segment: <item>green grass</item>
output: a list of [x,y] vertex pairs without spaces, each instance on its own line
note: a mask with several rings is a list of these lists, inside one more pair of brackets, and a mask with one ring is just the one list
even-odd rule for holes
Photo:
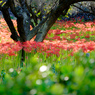
[[[62,51],[63,55],[64,56],[60,55],[60,57],[58,57],[54,55],[50,57],[46,58],[46,56],[41,54],[42,53],[36,53],[35,55],[27,54],[27,58],[28,57],[25,63],[26,64],[27,62],[27,68],[25,65],[23,68],[19,68],[18,70],[13,67],[11,67],[14,62],[12,64],[10,57],[6,63],[6,59],[5,61],[5,65],[10,65],[11,63],[10,69],[6,71],[2,70],[1,75],[0,94],[3,95],[8,95],[8,93],[11,95],[23,95],[23,93],[25,93],[24,95],[31,95],[31,93],[36,93],[33,95],[63,95],[68,94],[73,95],[71,94],[80,95],[94,95],[95,93],[95,83],[94,85],[95,79],[94,75],[95,76],[94,72],[95,66],[95,56],[93,56],[95,53],[95,51],[91,52],[86,54],[81,51],[77,53],[74,54],[74,56],[68,56],[66,55],[69,53],[66,51]],[[68,57],[66,58],[65,58],[66,56]],[[18,60],[17,64],[19,62]]]

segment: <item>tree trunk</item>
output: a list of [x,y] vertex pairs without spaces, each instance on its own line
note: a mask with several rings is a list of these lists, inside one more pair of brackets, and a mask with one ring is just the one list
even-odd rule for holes
[[11,32],[12,33],[11,38],[16,41],[20,40],[19,39],[19,37],[17,33],[11,20],[10,15],[8,11],[8,9],[2,9],[2,13],[5,20],[7,24],[8,25]]

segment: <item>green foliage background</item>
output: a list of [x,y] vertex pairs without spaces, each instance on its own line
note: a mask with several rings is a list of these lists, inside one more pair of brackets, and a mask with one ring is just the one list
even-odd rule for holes
[[[58,57],[54,55],[54,56],[46,58],[46,56],[42,54],[37,54],[31,57],[30,58],[28,54],[28,58],[26,61],[28,65],[26,66],[28,67],[24,67],[18,70],[12,69],[12,68],[7,71],[2,70],[0,78],[1,81],[0,86],[0,95],[68,95],[95,95],[95,56],[93,56],[95,53],[95,52],[88,53],[86,54],[80,51],[80,53],[77,53],[73,55],[75,56],[70,56],[65,59],[62,59],[62,56]],[[43,67],[43,66],[47,68],[42,71],[41,72],[41,67]],[[65,55],[67,51],[64,51],[64,53]],[[11,61],[10,60],[8,64],[10,64]],[[39,60],[38,58],[39,56]]]

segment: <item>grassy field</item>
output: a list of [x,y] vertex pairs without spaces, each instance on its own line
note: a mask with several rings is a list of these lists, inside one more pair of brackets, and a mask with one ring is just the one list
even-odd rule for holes
[[[42,42],[34,42],[32,38],[30,41],[29,41],[22,43],[18,42],[14,42],[10,37],[11,33],[8,28],[4,20],[5,19],[0,19],[0,74],[0,95],[95,95],[95,43],[95,21],[91,22],[82,22],[81,20],[77,22],[75,21],[66,21],[68,22],[61,21],[57,21],[48,33],[44,41]],[[21,49],[24,48],[25,52],[26,60],[25,58],[24,66],[20,69]],[[16,22],[17,21],[13,20],[16,29]],[[35,48],[37,51],[37,53],[35,53]]]

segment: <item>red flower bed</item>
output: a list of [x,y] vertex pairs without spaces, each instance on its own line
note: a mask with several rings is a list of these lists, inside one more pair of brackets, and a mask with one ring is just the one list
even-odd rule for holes
[[[48,33],[48,35],[47,35],[45,40],[42,42],[37,42],[33,41],[33,39],[29,41],[22,43],[21,44],[18,40],[18,42],[14,42],[10,37],[11,33],[8,28],[6,23],[5,23],[4,19],[0,19],[0,54],[3,54],[16,55],[15,51],[16,52],[17,52],[21,50],[23,47],[26,52],[30,52],[36,48],[37,48],[38,53],[39,52],[46,52],[49,57],[52,53],[53,54],[59,55],[60,53],[60,51],[65,50],[70,50],[68,51],[72,50],[72,53],[79,51],[81,48],[84,52],[88,52],[94,50],[95,50],[95,41],[94,43],[95,39],[94,39],[95,33],[95,21],[91,22],[85,22],[87,23],[82,22],[74,24],[75,23],[70,21],[66,22],[59,22],[55,23],[59,26],[59,29],[51,30],[53,29],[51,29]],[[17,25],[15,20],[13,20],[13,22],[16,28],[16,24]],[[65,30],[60,29],[61,28],[65,28]],[[92,38],[93,40],[91,40]]]

